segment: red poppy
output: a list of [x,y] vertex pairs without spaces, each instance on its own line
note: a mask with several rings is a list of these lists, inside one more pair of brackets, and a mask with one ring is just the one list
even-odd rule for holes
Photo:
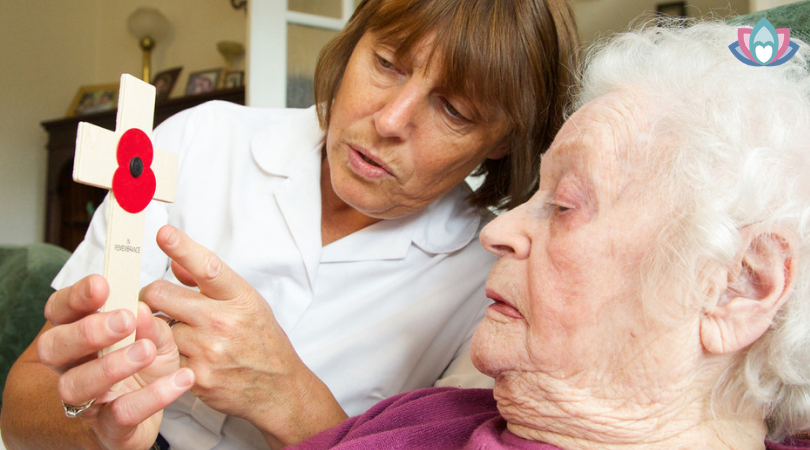
[[153,156],[153,147],[150,139],[141,129],[133,128],[123,133],[119,141],[117,149],[117,161],[119,166],[113,175],[112,190],[115,198],[120,206],[126,211],[133,214],[140,212],[146,207],[153,198],[156,188],[156,179],[151,167]]

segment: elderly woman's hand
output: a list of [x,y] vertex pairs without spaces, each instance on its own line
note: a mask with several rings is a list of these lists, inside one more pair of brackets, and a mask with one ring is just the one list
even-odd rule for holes
[[[90,408],[77,407],[80,411],[76,417],[89,427],[103,448],[138,449],[147,447],[155,441],[162,417],[162,409],[190,388],[195,378],[191,370],[179,368],[179,355],[168,327],[164,321],[154,317],[146,305],[140,303],[137,320],[129,311],[121,310],[103,313],[96,312],[107,299],[109,289],[105,278],[92,274],[69,287],[55,292],[49,299],[45,308],[45,315],[51,325],[38,337],[36,350],[39,360],[60,375],[57,386],[59,398],[67,405],[84,405],[92,401]],[[136,331],[137,342],[101,357],[96,357],[98,351],[127,336]],[[119,389],[111,390],[120,381]]]
[[141,299],[154,310],[159,310],[180,321],[172,328],[181,356],[181,365],[192,369],[196,376],[196,383],[191,392],[212,408],[250,421],[262,431],[271,445],[294,443],[344,420],[346,416],[329,390],[306,366],[297,355],[285,333],[277,322],[267,301],[242,278],[210,251],[191,240],[186,234],[169,225],[158,231],[157,244],[172,260],[172,271],[183,284],[199,287],[199,292],[164,281],[155,282],[141,291]]

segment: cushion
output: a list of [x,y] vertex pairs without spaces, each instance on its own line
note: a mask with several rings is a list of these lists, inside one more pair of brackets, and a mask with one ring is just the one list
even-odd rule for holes
[[[11,366],[34,339],[46,321],[43,314],[45,304],[53,290],[50,286],[52,280],[70,256],[70,252],[62,248],[50,244],[38,243],[22,246],[0,246],[0,391],[4,388],[8,372]],[[3,401],[0,397],[0,409]]]

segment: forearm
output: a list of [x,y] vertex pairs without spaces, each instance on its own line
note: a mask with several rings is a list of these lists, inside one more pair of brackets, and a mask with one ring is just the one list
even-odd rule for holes
[[326,385],[310,371],[308,376],[300,377],[295,389],[296,395],[290,395],[289,399],[293,401],[289,407],[283,409],[280,414],[266,414],[253,422],[262,431],[269,446],[273,449],[279,449],[285,446],[297,444],[318,433],[338,425],[349,418]]
[[35,343],[31,345],[12,367],[8,377],[3,395],[3,404],[0,422],[4,442],[8,450],[29,449],[100,449],[93,432],[78,419],[68,419],[65,415],[57,394],[56,386],[58,374],[36,361]]

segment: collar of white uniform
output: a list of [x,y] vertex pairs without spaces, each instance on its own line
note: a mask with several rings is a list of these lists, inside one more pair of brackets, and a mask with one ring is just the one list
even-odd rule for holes
[[304,155],[310,155],[313,150],[319,151],[324,142],[325,134],[320,128],[317,117],[315,106],[305,109],[287,109],[280,119],[273,122],[272,126],[254,136],[251,142],[251,151],[254,159],[261,169],[272,175],[288,177],[295,171],[297,161]]
[[377,223],[324,247],[321,256],[321,263],[333,262],[404,259],[413,244],[426,253],[435,254],[448,254],[460,250],[476,238],[481,218],[476,209],[464,200],[470,189],[464,184],[429,205],[423,210],[400,219],[384,220]]

